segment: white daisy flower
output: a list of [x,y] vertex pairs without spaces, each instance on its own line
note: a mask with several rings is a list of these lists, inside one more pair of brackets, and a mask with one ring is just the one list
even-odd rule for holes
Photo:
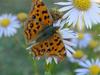
[[20,23],[17,19],[17,17],[11,14],[5,14],[1,16],[0,17],[0,37],[4,36],[7,37],[13,36],[16,32],[17,34],[17,28],[21,27],[20,26]]
[[78,27],[81,31],[84,27],[84,25],[88,28],[89,28],[93,27],[91,26],[98,23],[100,23],[100,5],[96,2],[93,0],[67,0],[66,2],[62,2],[54,3],[58,5],[65,6],[59,9],[60,12],[64,12],[67,11],[63,17],[62,16],[63,25],[66,23],[68,23],[68,25],[73,25],[73,27]]
[[91,34],[87,33],[78,33],[77,36],[78,34],[78,38],[74,39],[72,39],[72,42],[76,44],[76,47],[82,48],[86,48],[89,44],[92,38]]
[[100,73],[100,60],[98,59],[96,59],[96,61],[92,59],[90,62],[90,60],[80,61],[79,64],[82,68],[77,69],[75,70],[76,74],[77,75],[99,75]]
[[68,60],[73,63],[78,63],[78,62],[86,60],[87,56],[85,54],[82,50],[74,50],[76,51],[69,56],[68,54]]

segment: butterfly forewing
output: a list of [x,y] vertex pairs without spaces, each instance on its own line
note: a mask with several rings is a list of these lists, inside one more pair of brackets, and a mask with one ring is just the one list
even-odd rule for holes
[[24,32],[26,39],[28,42],[32,42],[33,39],[34,41],[37,37],[37,36],[41,34],[42,33],[38,33],[45,28],[47,26],[52,25],[52,21],[53,21],[50,15],[48,10],[47,9],[46,5],[40,0],[33,0],[34,5],[33,6],[31,12],[29,13],[29,17],[27,22],[25,23],[25,27]]
[[32,20],[33,19],[28,19],[28,22],[27,20],[26,25],[24,29],[24,33],[27,40],[27,42],[32,42],[30,41],[35,40],[38,35],[39,31],[41,31],[43,28],[41,24],[40,23],[40,22]]
[[34,19],[36,19],[44,25],[52,25],[52,21],[53,21],[51,16],[48,10],[46,5],[45,5],[43,1],[39,0],[34,0],[36,1],[33,0],[33,4],[34,4],[32,7],[32,9],[29,14],[29,16],[33,18]]

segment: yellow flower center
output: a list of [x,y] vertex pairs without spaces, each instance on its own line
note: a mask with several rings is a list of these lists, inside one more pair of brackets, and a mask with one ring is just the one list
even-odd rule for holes
[[91,40],[89,44],[90,47],[95,48],[98,44],[98,42],[94,40]]
[[84,34],[82,33],[78,33],[78,39],[81,40],[84,38]]
[[10,22],[10,19],[6,18],[0,21],[0,25],[3,27],[5,27],[9,26]]
[[90,0],[73,0],[73,5],[78,9],[84,11],[88,10],[90,8],[91,4]]
[[81,50],[77,50],[73,55],[74,57],[79,59],[83,57],[84,55],[84,54]]
[[99,75],[100,71],[100,67],[97,65],[92,65],[89,69],[91,75]]
[[20,21],[25,21],[27,18],[27,14],[22,12],[23,13],[19,13],[17,16]]

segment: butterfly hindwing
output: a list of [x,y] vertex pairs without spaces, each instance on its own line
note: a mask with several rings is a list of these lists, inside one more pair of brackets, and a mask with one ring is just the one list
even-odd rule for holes
[[[40,57],[46,55],[45,52],[46,54],[47,49],[49,49],[49,46],[46,46],[50,44],[49,43],[48,40],[43,40],[45,41],[42,41],[39,43],[32,47],[32,51],[35,55],[35,57]],[[46,43],[47,45],[45,45]]]
[[50,57],[54,56],[59,58],[59,59],[63,60],[65,56],[65,48],[63,43],[58,33],[54,33],[51,37],[46,40],[42,41],[38,44],[32,47],[32,51],[35,55],[37,57],[45,56]]
[[49,56],[56,55],[54,56],[61,58],[59,59],[64,59],[65,55],[65,48],[62,40],[59,34],[57,33],[55,33],[50,37],[49,42],[49,43],[51,50],[48,54]]

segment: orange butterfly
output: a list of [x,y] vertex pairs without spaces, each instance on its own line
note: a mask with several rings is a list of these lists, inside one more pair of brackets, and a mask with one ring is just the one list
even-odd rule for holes
[[[36,57],[43,57],[41,56],[51,57],[53,56],[58,58],[62,60],[66,56],[65,49],[64,45],[60,36],[58,32],[57,31],[58,28],[57,27],[53,27],[53,20],[46,6],[43,2],[42,0],[32,0],[34,4],[32,7],[32,9],[29,14],[29,17],[25,25],[24,33],[27,41],[28,41],[29,45],[30,43],[32,44],[31,47],[32,52],[35,56]],[[34,41],[37,43],[33,44],[33,42]]]

